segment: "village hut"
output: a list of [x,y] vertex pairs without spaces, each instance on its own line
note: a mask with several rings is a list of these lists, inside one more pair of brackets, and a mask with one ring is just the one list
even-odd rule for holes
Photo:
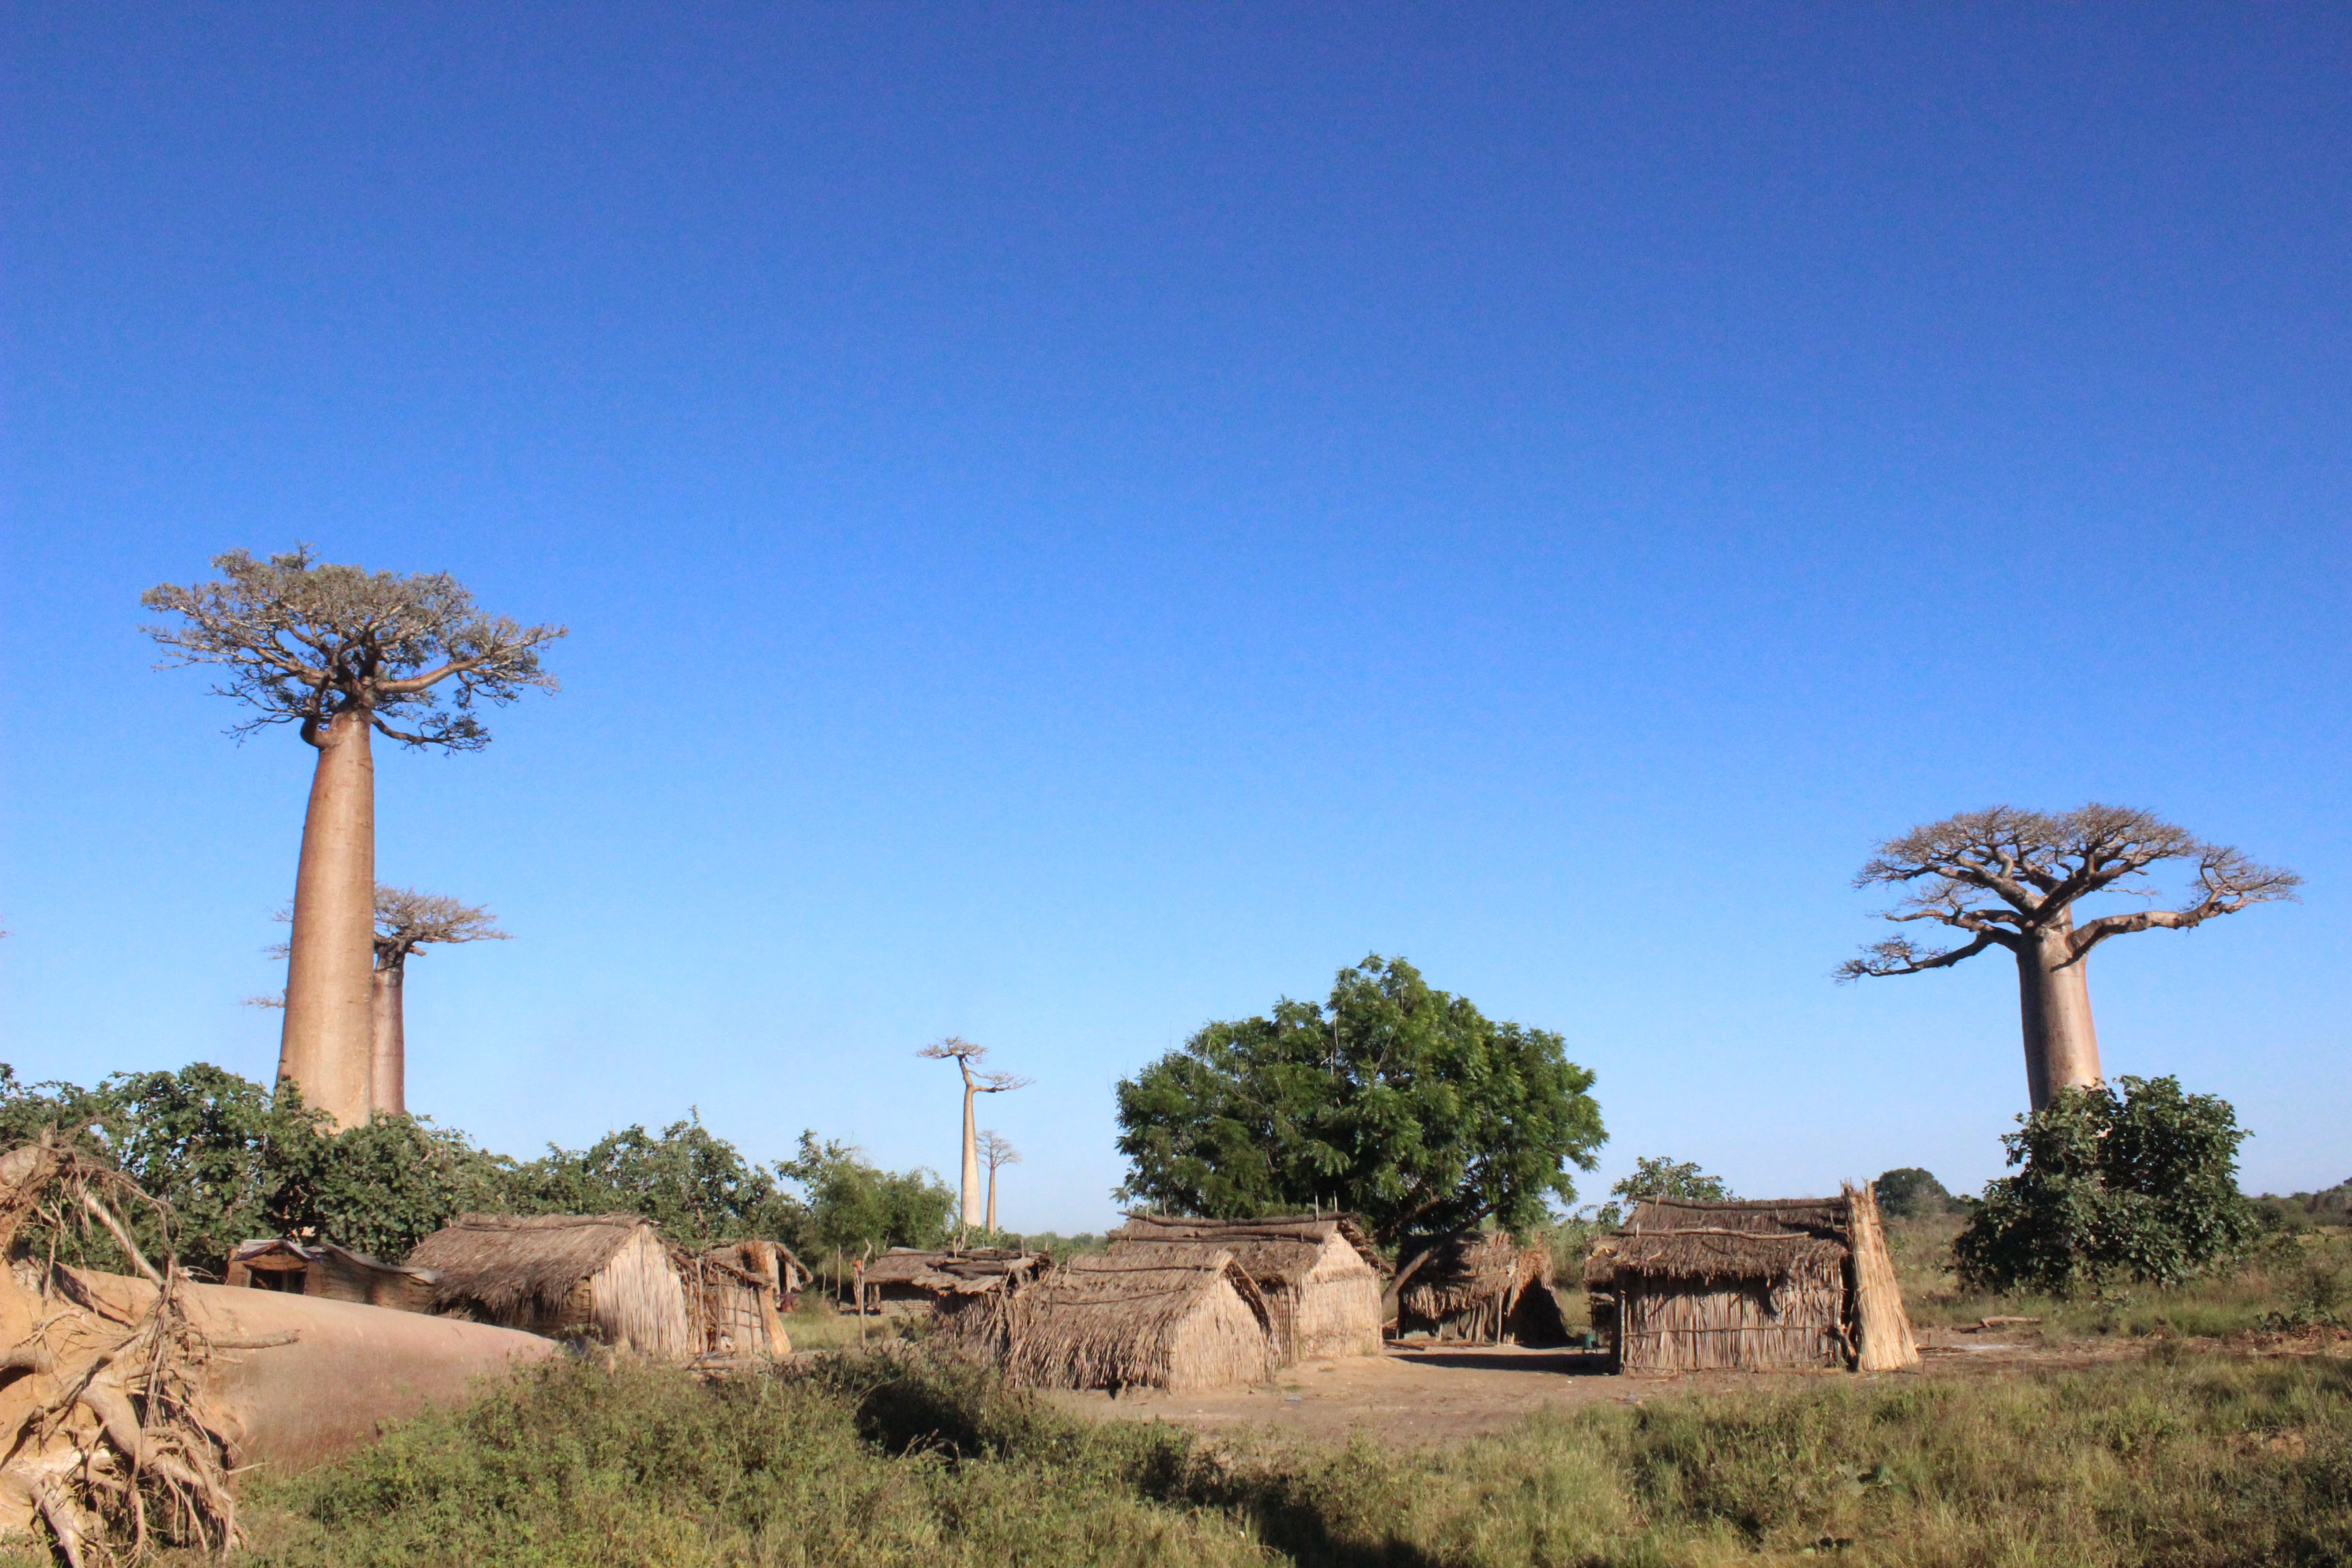
[[1265,1298],[1230,1251],[1193,1245],[1130,1243],[1115,1253],[1075,1258],[1018,1291],[995,1297],[980,1311],[962,1313],[942,1325],[950,1341],[999,1360],[1013,1382],[1034,1387],[1126,1389],[1139,1386],[1191,1392],[1264,1382],[1280,1364]]
[[1015,1291],[1034,1279],[1048,1261],[1045,1254],[1009,1248],[976,1248],[937,1251],[909,1248],[895,1248],[865,1263],[858,1273],[856,1309],[863,1313],[890,1317],[937,1312],[957,1313],[984,1300]]
[[1573,1337],[1553,1290],[1555,1267],[1549,1247],[1520,1244],[1506,1232],[1473,1233],[1441,1243],[1412,1274],[1398,1296],[1398,1334],[1424,1332],[1439,1340],[1479,1343],[1514,1342],[1525,1346],[1560,1346]]
[[696,1254],[673,1246],[670,1256],[683,1286],[696,1360],[717,1362],[789,1355],[792,1348],[783,1321],[787,1297],[782,1281],[789,1277],[789,1252],[772,1242],[755,1239],[721,1245]]
[[1841,1368],[1879,1372],[1917,1366],[1919,1359],[1888,1253],[1874,1190],[1846,1186],[1838,1198],[1712,1203],[1653,1198],[1638,1204],[1625,1226],[1597,1247],[1585,1270],[1596,1322],[1609,1327],[1616,1365],[1623,1371]]
[[1299,1215],[1245,1220],[1181,1219],[1129,1213],[1127,1224],[1107,1237],[1112,1257],[1136,1247],[1185,1247],[1229,1253],[1263,1296],[1276,1351],[1285,1363],[1381,1353],[1382,1297],[1387,1267],[1352,1215]]
[[293,1293],[415,1312],[431,1311],[438,1277],[427,1269],[388,1264],[329,1242],[303,1242],[280,1237],[241,1242],[232,1250],[223,1279],[224,1285]]
[[433,1269],[438,1276],[433,1310],[554,1337],[588,1339],[656,1359],[684,1362],[698,1354],[698,1330],[689,1314],[686,1287],[673,1256],[651,1225],[635,1214],[528,1216],[467,1215],[422,1241],[406,1260],[410,1267]]

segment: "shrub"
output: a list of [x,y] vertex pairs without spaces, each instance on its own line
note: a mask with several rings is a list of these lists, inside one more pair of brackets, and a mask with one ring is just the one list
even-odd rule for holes
[[2245,1136],[2228,1103],[2215,1097],[2186,1094],[2172,1077],[2147,1080],[2125,1077],[2119,1093],[2105,1084],[2062,1089],[2045,1110],[2020,1119],[2021,1130],[2002,1139],[2016,1174],[1993,1181],[1954,1247],[1955,1267],[1964,1286],[1999,1291],[2028,1289],[2063,1297],[2122,1279],[2168,1285],[2236,1259],[2264,1229],[2261,1210],[2236,1187],[2236,1150]]
[[1898,1168],[1883,1173],[1874,1184],[1877,1199],[1884,1215],[1897,1218],[1926,1218],[1947,1213],[1957,1205],[1952,1194],[1931,1173],[1920,1168]]

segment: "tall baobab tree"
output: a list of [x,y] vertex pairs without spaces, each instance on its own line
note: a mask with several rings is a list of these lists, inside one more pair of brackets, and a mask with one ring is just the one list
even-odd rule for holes
[[987,1130],[980,1133],[979,1155],[987,1172],[985,1230],[992,1235],[998,1234],[997,1173],[1002,1165],[1022,1163],[1022,1157],[1016,1149],[996,1131]]
[[372,1008],[370,1111],[404,1115],[404,971],[407,961],[427,944],[454,944],[487,940],[511,940],[487,909],[463,905],[452,898],[381,885],[376,888]]
[[976,1095],[1006,1091],[1028,1086],[1033,1080],[1003,1072],[975,1073],[973,1065],[985,1058],[987,1048],[953,1036],[921,1049],[917,1055],[925,1059],[952,1059],[959,1067],[964,1084],[960,1210],[961,1225],[970,1229],[982,1226],[980,1168],[974,1106]]
[[160,584],[142,596],[145,607],[182,616],[184,626],[146,627],[169,655],[163,668],[214,664],[227,672],[214,692],[247,703],[257,714],[230,731],[240,739],[268,726],[291,723],[318,752],[305,819],[296,887],[278,1079],[299,1083],[305,1100],[342,1126],[365,1121],[370,1102],[374,981],[374,781],[371,740],[376,731],[410,747],[478,751],[489,739],[474,709],[515,700],[528,686],[554,690],[557,681],[540,667],[540,647],[565,631],[482,614],[469,591],[445,573],[404,575],[319,563],[308,545],[261,562],[241,549],[214,558],[221,580],[187,586]]
[[[2259,865],[2231,847],[2210,844],[2143,811],[2093,804],[2054,816],[2002,806],[1955,816],[1884,842],[1855,879],[1855,887],[1891,886],[1912,889],[1884,918],[1898,922],[1933,921],[1967,934],[1965,942],[1931,952],[1902,935],[1876,943],[1838,968],[1837,979],[1916,973],[1954,964],[1994,946],[2011,952],[2019,972],[2021,1026],[2032,1107],[2042,1110],[2058,1089],[2098,1082],[2102,1075],[2084,968],[2088,953],[2109,937],[2153,929],[2186,930],[2258,903],[2294,900],[2301,879],[2292,871]],[[2074,905],[2100,892],[2152,900],[2147,868],[2166,860],[2194,864],[2192,897],[2181,910],[2146,909],[2077,921]]]

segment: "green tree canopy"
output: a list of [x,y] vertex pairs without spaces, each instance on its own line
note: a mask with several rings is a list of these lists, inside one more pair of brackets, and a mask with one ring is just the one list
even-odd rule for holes
[[835,1249],[856,1256],[870,1246],[877,1253],[893,1247],[931,1247],[945,1244],[958,1194],[928,1169],[890,1173],[867,1163],[857,1148],[833,1141],[820,1143],[812,1131],[802,1134],[798,1159],[779,1163],[778,1173],[802,1186],[805,1195],[804,1236],[809,1255]]
[[2185,1094],[2176,1078],[2124,1078],[2117,1090],[2105,1083],[2060,1090],[2045,1110],[2020,1118],[2021,1130],[2002,1139],[2017,1173],[1992,1181],[1953,1248],[1958,1273],[1970,1288],[2000,1290],[2033,1289],[2063,1296],[2123,1279],[2158,1284],[2175,1282],[2234,1258],[2264,1229],[2262,1213],[2236,1185],[2236,1151],[2245,1136],[2229,1103],[2214,1096]]
[[1391,1246],[1460,1234],[1488,1219],[1517,1231],[1545,1223],[1550,1200],[1574,1201],[1570,1165],[1589,1171],[1606,1135],[1591,1089],[1595,1075],[1568,1060],[1559,1034],[1487,1019],[1468,1000],[1430,987],[1409,962],[1373,955],[1338,974],[1327,1006],[1283,999],[1265,1016],[1213,1023],[1116,1089],[1119,1149],[1131,1166],[1117,1197],[1181,1214],[1240,1218],[1321,1205],[1361,1214],[1377,1241]]
[[570,1151],[551,1147],[546,1156],[519,1167],[509,1187],[513,1206],[524,1212],[556,1213],[635,1212],[646,1217],[666,1234],[681,1242],[708,1242],[754,1237],[793,1237],[802,1226],[799,1205],[779,1187],[775,1175],[744,1158],[732,1143],[713,1134],[693,1114],[654,1135],[640,1124],[607,1135],[586,1150]]
[[1888,1216],[1908,1218],[1925,1217],[1945,1214],[1956,1205],[1951,1194],[1932,1173],[1922,1168],[1909,1167],[1889,1170],[1879,1176],[1874,1185],[1880,1208]]
[[1646,1198],[1673,1198],[1701,1202],[1732,1202],[1734,1195],[1723,1179],[1706,1174],[1696,1162],[1678,1162],[1664,1155],[1638,1158],[1633,1171],[1611,1186],[1611,1202],[1603,1206],[1597,1216],[1602,1226],[1612,1228],[1622,1223],[1633,1205]]

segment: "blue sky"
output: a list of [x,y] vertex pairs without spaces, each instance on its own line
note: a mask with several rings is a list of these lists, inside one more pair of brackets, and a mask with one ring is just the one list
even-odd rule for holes
[[1751,1194],[1808,1192],[1909,1163],[1979,1184],[2024,1095],[2012,972],[1995,955],[1942,974],[1840,989],[1829,970],[1878,929],[1849,879],[1877,837],[1977,805],[2137,804],[2306,874],[2306,902],[2102,948],[2091,977],[2109,1073],[2173,1074],[2240,1107],[2251,1185],[2306,1188],[2347,1177],[2347,625],[2352,572],[2352,20],[2332,7],[47,6],[5,7],[5,379],[0,1056],[35,1078],[212,1060],[265,1079],[275,1066],[270,913],[289,894],[310,753],[285,732],[235,746],[200,675],[152,673],[136,596],[236,545],[461,575],[493,610],[569,624],[561,694],[506,710],[484,755],[380,760],[382,874],[493,906],[518,941],[427,954],[410,980],[411,1104],[514,1152],[688,1112],[770,1158],[811,1126],[894,1163],[954,1168],[952,1075],[913,1050],[952,1031],[1038,1081],[988,1108],[1028,1160],[1007,1176],[1008,1224],[1076,1229],[1112,1216],[1111,1085],[1209,1019],[1255,1013],[1369,952],[1402,953],[1491,1013],[1565,1034],[1614,1134],[1593,1193],[1643,1153],[1698,1160]]

